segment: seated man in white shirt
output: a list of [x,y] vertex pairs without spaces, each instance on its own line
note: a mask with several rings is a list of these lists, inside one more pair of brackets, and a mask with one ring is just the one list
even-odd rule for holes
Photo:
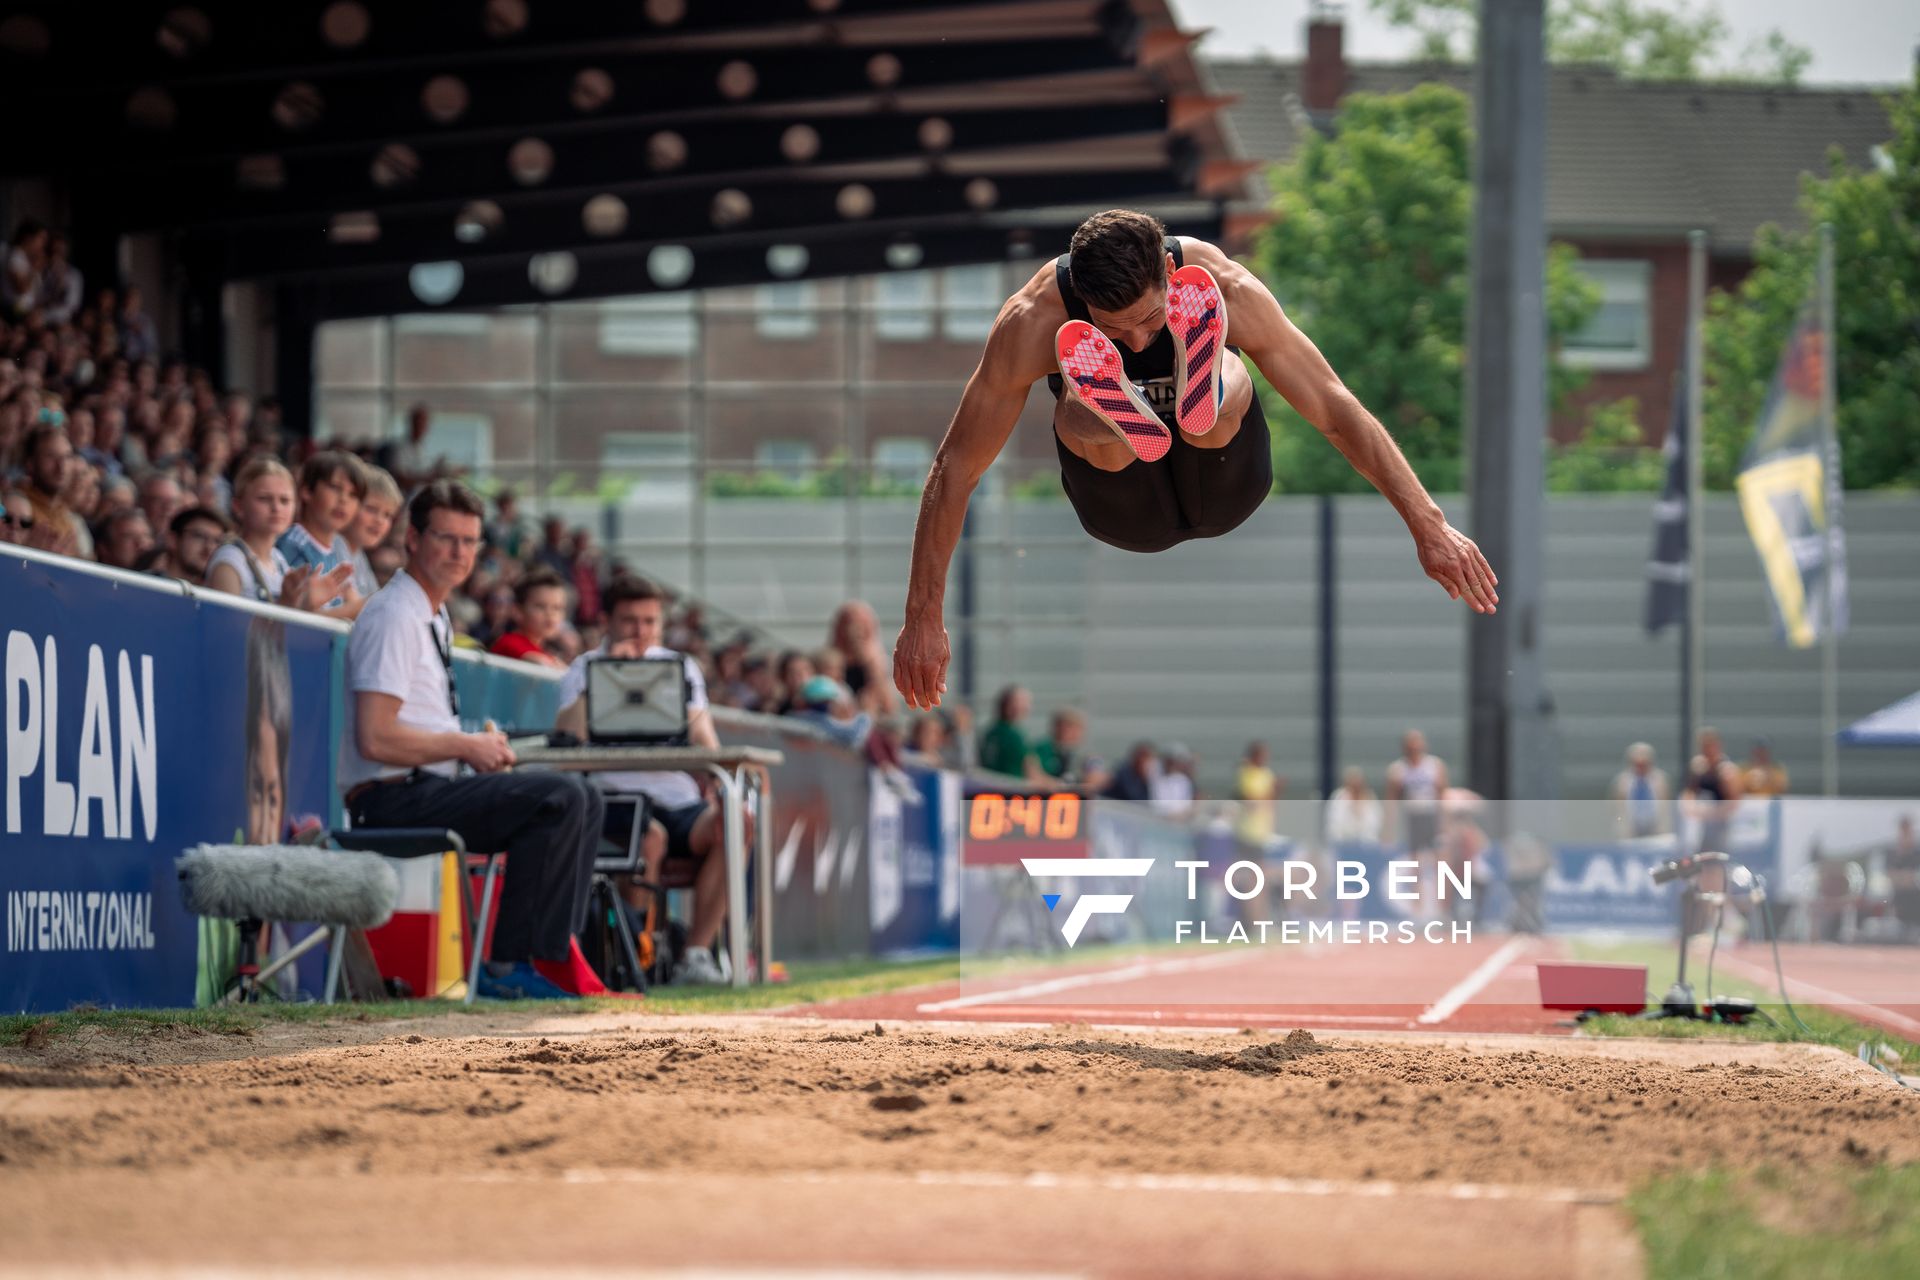
[[[452,662],[452,624],[444,602],[472,573],[480,542],[483,507],[477,496],[454,481],[437,481],[425,487],[410,504],[406,567],[365,604],[349,635],[346,658],[347,724],[340,751],[339,780],[355,828],[442,828],[456,831],[471,851],[507,851],[507,864],[489,954],[478,981],[478,994],[492,998],[571,998],[534,968],[533,960],[565,963],[585,919],[603,807],[599,792],[572,773],[559,772],[508,773],[516,757],[500,732],[462,732]],[[478,776],[460,776],[464,764]]]
[[[651,822],[642,846],[649,880],[657,881],[663,861],[683,858],[697,863],[693,916],[688,929],[686,957],[675,971],[675,980],[692,984],[718,984],[725,980],[712,951],[727,909],[727,885],[721,812],[691,775],[681,772],[614,772],[593,775],[610,791],[646,794],[650,802]],[[661,645],[665,615],[665,595],[654,583],[625,575],[612,582],[603,600],[607,629],[605,643],[574,660],[562,681],[556,729],[583,739],[587,736],[586,666],[593,658],[683,658],[689,686],[689,746],[713,749],[721,745],[710,713],[704,678],[696,661]],[[753,841],[750,817],[745,838],[750,849]],[[616,831],[613,838],[624,843],[630,833]]]

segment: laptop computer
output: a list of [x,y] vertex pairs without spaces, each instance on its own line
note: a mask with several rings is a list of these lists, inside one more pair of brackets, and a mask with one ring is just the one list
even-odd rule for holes
[[667,658],[618,659],[597,657],[586,664],[587,741],[597,744],[683,744],[688,740],[690,691],[682,655]]

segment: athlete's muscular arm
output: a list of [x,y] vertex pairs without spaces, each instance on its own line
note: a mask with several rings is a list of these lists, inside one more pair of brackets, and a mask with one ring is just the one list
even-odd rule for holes
[[1474,543],[1451,527],[1385,428],[1360,404],[1312,342],[1291,322],[1262,281],[1212,246],[1193,242],[1188,258],[1212,270],[1221,286],[1230,328],[1226,340],[1240,347],[1288,402],[1315,426],[1396,509],[1412,533],[1422,569],[1455,599],[1464,598],[1476,612],[1493,613],[1497,605],[1497,578]]
[[954,418],[935,454],[924,489],[914,535],[904,627],[894,648],[894,679],[909,708],[924,709],[939,705],[951,653],[943,621],[943,599],[947,574],[972,492],[1004,446],[1018,420],[1032,383],[1046,372],[1051,333],[1028,287],[1004,305],[989,335],[981,361],[966,386]]

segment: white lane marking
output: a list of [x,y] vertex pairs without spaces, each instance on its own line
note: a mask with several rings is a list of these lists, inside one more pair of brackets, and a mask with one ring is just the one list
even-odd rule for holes
[[1040,1005],[992,1006],[996,1013],[1038,1013],[1052,1015],[1056,1018],[1109,1018],[1130,1016],[1155,1020],[1198,1021],[1230,1023],[1256,1021],[1276,1022],[1285,1025],[1300,1023],[1365,1023],[1411,1027],[1412,1019],[1404,1015],[1364,1015],[1215,1011],[1185,1009],[1167,1010],[1121,1006],[1088,1007]]
[[[1885,1008],[1790,977],[1787,982],[1791,992],[1811,1001],[1844,1013],[1850,1008],[1866,1011],[1887,1029],[1898,1031],[1911,1038],[1920,1038],[1920,1021]],[[1719,957],[1718,963],[1729,970],[1742,972],[1749,980],[1778,991],[1777,976],[1770,970],[1724,954]]]
[[[463,1262],[456,1265],[359,1264],[352,1273],[370,1280],[444,1280],[448,1277],[536,1277],[540,1280],[606,1280],[610,1276],[638,1277],[642,1280],[841,1280],[897,1280],[905,1275],[913,1280],[1074,1280],[1085,1273],[987,1270],[875,1270],[823,1264],[809,1267],[723,1266],[618,1268],[504,1264]],[[31,1271],[40,1280],[98,1280],[102,1277],[178,1277],[182,1280],[257,1280],[261,1268],[222,1267],[197,1264],[142,1264],[136,1265],[73,1266]],[[343,1268],[319,1264],[286,1266],[277,1262],[271,1270],[277,1276],[327,1278],[339,1276]],[[0,1275],[15,1274],[8,1265],[0,1262]]]
[[1069,975],[990,992],[982,992],[916,1006],[919,1013],[935,1013],[985,1004],[999,1004],[1088,986],[1113,984],[1147,976],[1183,972],[1244,962],[1257,954],[1252,948],[1242,954],[1227,953],[1185,959],[1150,961],[1111,970]]
[[[1471,1183],[1363,1181],[1247,1175],[1176,1173],[1081,1173],[920,1170],[897,1173],[802,1171],[756,1175],[715,1174],[715,1178],[748,1177],[768,1182],[828,1185],[911,1183],[919,1185],[1006,1189],[1268,1195],[1393,1197],[1403,1195],[1455,1200],[1494,1201],[1504,1200],[1588,1204],[1615,1204],[1617,1195],[1568,1187],[1536,1187]],[[575,1168],[552,1174],[529,1170],[478,1171],[453,1175],[456,1182],[524,1184],[557,1180],[575,1185],[672,1183],[683,1186],[704,1176],[690,1172],[623,1168]]]
[[1523,938],[1514,936],[1418,1017],[1417,1022],[1423,1025],[1432,1025],[1444,1022],[1500,975],[1525,948],[1526,944]]
[[1457,1200],[1526,1200],[1565,1203],[1613,1203],[1616,1197],[1572,1188],[1540,1188],[1468,1183],[1399,1183],[1371,1180],[1365,1182],[1244,1175],[1214,1175],[1179,1173],[1083,1174],[922,1171],[912,1176],[918,1184],[1013,1188],[1328,1196],[1348,1195],[1384,1198],[1407,1194]]

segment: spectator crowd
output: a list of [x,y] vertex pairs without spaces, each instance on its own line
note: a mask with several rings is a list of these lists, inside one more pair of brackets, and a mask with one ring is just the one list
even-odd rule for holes
[[[217,387],[207,372],[165,355],[138,288],[88,290],[61,234],[23,219],[7,244],[0,282],[0,542],[179,580],[349,620],[404,562],[404,502],[423,485],[451,472],[426,454],[431,408],[412,406],[404,439],[377,444],[289,439],[275,400]],[[957,764],[970,727],[963,717],[902,725],[888,657],[871,607],[851,601],[837,611],[822,647],[771,652],[746,630],[716,636],[698,601],[673,601],[664,640],[696,661],[713,705],[798,717],[885,760],[896,759],[907,738]],[[602,554],[591,532],[552,515],[534,525],[510,489],[494,493],[477,568],[447,603],[461,644],[559,669],[606,641],[605,595],[631,568]]]

